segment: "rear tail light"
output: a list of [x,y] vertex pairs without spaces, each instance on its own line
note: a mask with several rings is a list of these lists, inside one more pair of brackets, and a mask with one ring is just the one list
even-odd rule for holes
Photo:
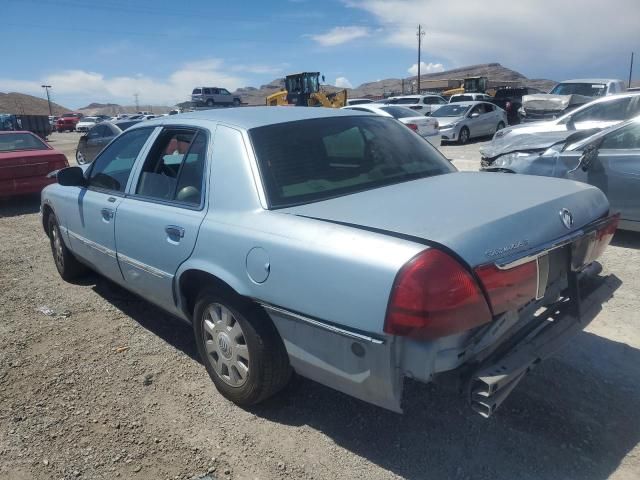
[[620,218],[620,213],[610,217],[610,220],[600,227],[595,234],[595,241],[589,246],[589,250],[585,259],[584,264],[587,265],[601,256],[606,248],[608,246],[614,235],[618,226]]
[[462,332],[491,321],[491,313],[481,290],[471,274],[456,260],[442,251],[432,248],[424,251],[405,264],[396,277],[389,300],[385,322],[384,331],[389,334],[410,337],[416,339],[432,339]]
[[538,263],[536,259],[508,269],[501,269],[494,264],[483,265],[475,269],[477,275],[485,289],[494,315],[517,309],[536,297],[538,288]]
[[410,123],[405,125],[412,130],[417,132],[418,130],[418,126],[415,124]]
[[507,111],[511,109],[512,105],[513,104],[509,101],[507,101],[505,107],[505,108]]

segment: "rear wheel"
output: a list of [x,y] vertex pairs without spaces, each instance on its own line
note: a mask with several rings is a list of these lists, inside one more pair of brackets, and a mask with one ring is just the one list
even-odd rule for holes
[[223,294],[213,289],[206,288],[200,294],[196,302],[193,323],[195,337],[199,353],[210,376],[220,393],[225,397],[238,405],[245,406],[256,404],[280,391],[289,382],[291,371],[287,354],[282,341],[275,327],[269,318],[259,306],[246,301],[234,294]]
[[77,260],[64,244],[59,226],[55,215],[51,213],[48,220],[48,227],[50,243],[53,257],[55,265],[61,277],[66,281],[70,281],[80,277],[87,272],[87,268]]
[[206,102],[206,106],[212,107],[213,105],[214,107],[214,100],[212,99],[208,99]]
[[76,160],[79,165],[83,165],[87,163],[87,159],[86,158],[82,152],[78,150],[76,153]]
[[466,127],[462,127],[459,134],[458,141],[459,144],[464,144],[468,143],[470,137],[470,133],[468,128]]

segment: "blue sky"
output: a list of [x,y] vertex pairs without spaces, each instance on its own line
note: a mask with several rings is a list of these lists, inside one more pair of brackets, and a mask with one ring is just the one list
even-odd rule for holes
[[406,76],[417,60],[415,29],[419,21],[427,28],[423,54],[426,72],[495,60],[532,78],[560,79],[588,76],[627,78],[630,52],[634,49],[640,57],[640,35],[636,34],[640,8],[639,0],[580,0],[578,7],[551,0],[494,0],[490,6],[480,2],[417,0],[322,0],[242,1],[187,0],[180,2],[161,0],[0,0],[0,23],[5,41],[0,69],[0,91],[17,91],[42,95],[42,82],[53,84],[54,100],[73,109],[93,101],[102,102],[133,103],[133,93],[140,93],[140,103],[169,104],[186,100],[192,87],[202,82],[234,89],[241,86],[256,86],[293,71],[320,70],[329,82],[347,86],[385,78]]

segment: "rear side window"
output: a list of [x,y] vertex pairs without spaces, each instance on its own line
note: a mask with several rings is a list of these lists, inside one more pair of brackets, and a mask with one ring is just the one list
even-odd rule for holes
[[203,180],[206,149],[206,135],[196,130],[188,129],[166,129],[161,133],[151,150],[143,166],[135,193],[142,196],[165,201],[175,201],[192,205],[200,205],[202,200]]
[[408,118],[417,116],[418,114],[414,111],[406,107],[390,106],[380,107],[380,109],[388,113],[397,119],[402,118]]
[[152,132],[154,128],[141,128],[123,134],[119,137],[107,147],[102,152],[93,163],[89,178],[89,187],[117,192],[124,192],[134,163],[136,159]]
[[209,88],[204,88],[204,94],[206,95],[210,95],[211,93],[211,89]]
[[192,93],[193,94],[201,94],[202,92],[201,88],[195,88]]

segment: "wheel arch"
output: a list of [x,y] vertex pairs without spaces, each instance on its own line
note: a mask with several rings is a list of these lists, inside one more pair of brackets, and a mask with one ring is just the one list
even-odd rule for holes
[[49,219],[52,214],[56,215],[55,214],[52,207],[47,203],[44,203],[42,207],[42,225],[45,232],[47,236],[50,236],[49,227]]
[[204,286],[213,288],[222,293],[247,297],[247,292],[243,287],[241,282],[235,277],[227,272],[218,272],[211,268],[201,265],[194,265],[184,269],[179,274],[175,286],[180,309],[187,320],[192,321],[193,314],[198,294]]

